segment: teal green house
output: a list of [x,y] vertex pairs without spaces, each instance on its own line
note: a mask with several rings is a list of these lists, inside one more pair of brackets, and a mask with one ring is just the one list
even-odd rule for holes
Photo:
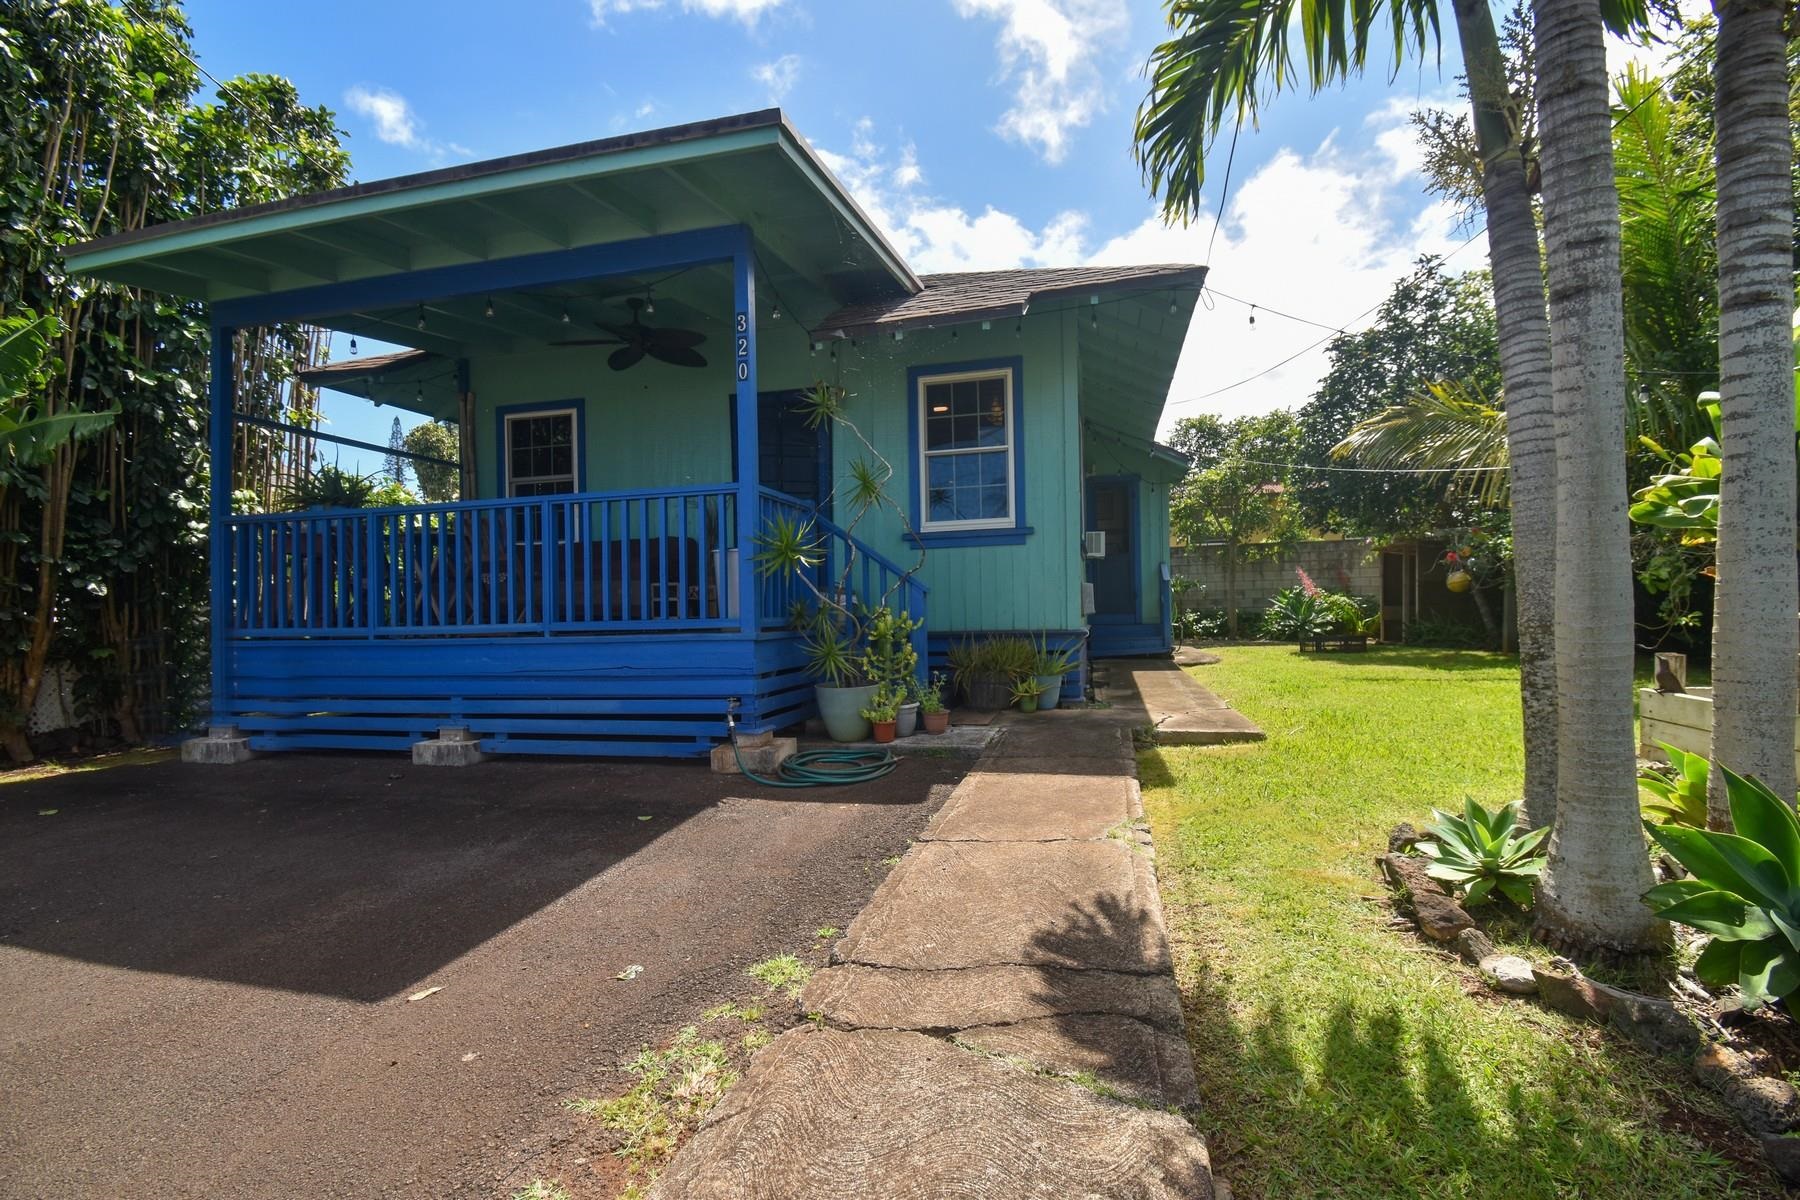
[[[1019,631],[1077,649],[1085,667],[1065,687],[1078,695],[1091,658],[1169,650],[1168,492],[1187,464],[1153,439],[1206,268],[1163,264],[916,275],[776,109],[361,184],[101,239],[69,252],[71,271],[206,303],[212,320],[212,725],[237,729],[253,748],[404,748],[444,727],[466,729],[490,753],[701,754],[725,736],[728,708],[752,731],[790,726],[812,714],[811,684],[788,614],[797,586],[755,569],[757,534],[779,515],[809,522],[858,599],[890,598],[923,619],[922,657],[939,664],[957,639]],[[347,358],[305,376],[312,383],[456,424],[463,500],[408,508],[263,514],[232,512],[231,445],[251,417],[232,411],[232,330],[298,320],[413,349]],[[856,433],[892,468],[891,504],[847,530],[843,494],[850,461],[869,455]],[[795,398],[821,380],[844,389],[851,430],[808,428]]]

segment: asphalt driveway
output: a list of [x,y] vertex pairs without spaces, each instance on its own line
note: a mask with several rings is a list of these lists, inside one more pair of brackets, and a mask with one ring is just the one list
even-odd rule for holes
[[[625,1056],[743,990],[745,964],[810,945],[820,925],[846,926],[964,770],[957,760],[910,756],[889,779],[857,788],[770,793],[693,765],[502,761],[465,771],[426,770],[386,757],[283,755],[228,769],[153,763],[0,786],[0,1197],[484,1197],[501,1195],[562,1095],[595,1087]],[[631,963],[645,969],[629,982],[616,978]]]

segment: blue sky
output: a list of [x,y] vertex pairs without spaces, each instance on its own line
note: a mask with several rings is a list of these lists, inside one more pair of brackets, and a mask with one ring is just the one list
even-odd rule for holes
[[[1302,93],[1278,99],[1240,139],[1224,221],[1208,254],[1224,156],[1209,170],[1207,217],[1188,230],[1163,227],[1130,159],[1130,130],[1146,56],[1164,30],[1159,4],[1092,0],[535,0],[509,4],[314,1],[305,5],[189,0],[198,58],[217,77],[258,70],[292,77],[307,100],[336,108],[360,180],[780,104],[920,271],[1138,261],[1210,262],[1220,292],[1335,326],[1374,304],[1419,252],[1451,250],[1465,238],[1423,191],[1405,115],[1418,102],[1455,103],[1456,48],[1445,46],[1442,64],[1410,65],[1390,84],[1384,62],[1371,78],[1315,100]],[[1324,363],[1316,349],[1248,385],[1199,399],[1305,348],[1325,331],[1249,309],[1222,296],[1198,314],[1173,391],[1170,418],[1204,410],[1232,414],[1304,403]],[[392,412],[338,399],[327,406],[333,432],[384,443]],[[1481,266],[1479,244],[1458,255],[1457,265]],[[344,462],[371,470],[377,457],[344,454]]]

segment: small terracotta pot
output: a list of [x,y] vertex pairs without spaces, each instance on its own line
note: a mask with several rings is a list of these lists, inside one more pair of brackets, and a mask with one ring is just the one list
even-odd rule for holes
[[941,734],[947,731],[949,724],[949,713],[947,709],[931,713],[921,713],[921,719],[923,727],[928,734]]
[[896,736],[896,721],[877,722],[871,722],[873,731],[873,739],[877,744],[894,742]]

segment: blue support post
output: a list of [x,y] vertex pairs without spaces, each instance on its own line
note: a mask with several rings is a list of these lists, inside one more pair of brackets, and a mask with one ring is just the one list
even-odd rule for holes
[[733,257],[734,276],[733,363],[737,422],[736,455],[736,477],[738,482],[737,525],[740,625],[745,634],[755,634],[760,620],[754,553],[760,508],[759,485],[759,438],[754,260],[747,230],[740,232],[740,243]]
[[211,725],[231,724],[229,697],[231,689],[229,650],[231,551],[226,529],[231,515],[234,417],[233,360],[234,328],[215,323],[211,330],[209,389],[209,496]]

